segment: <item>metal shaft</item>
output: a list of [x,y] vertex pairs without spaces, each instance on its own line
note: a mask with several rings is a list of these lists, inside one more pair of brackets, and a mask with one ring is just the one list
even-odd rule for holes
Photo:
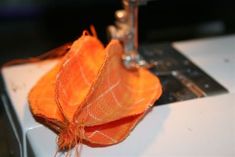
[[136,51],[137,54],[138,50],[138,0],[123,0],[123,2],[124,8],[127,14],[128,25],[130,30],[127,36],[127,41],[126,41],[128,46],[126,51],[128,52],[126,53],[134,53],[131,51]]

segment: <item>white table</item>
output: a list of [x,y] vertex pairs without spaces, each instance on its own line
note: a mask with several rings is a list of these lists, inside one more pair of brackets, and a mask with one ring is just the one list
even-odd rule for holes
[[[221,84],[230,91],[229,93],[208,97],[173,103],[166,105],[155,107],[137,126],[131,133],[128,138],[119,144],[107,147],[98,148],[91,148],[85,145],[83,146],[82,157],[176,157],[195,157],[193,156],[202,157],[216,156],[219,157],[235,157],[235,35],[221,37],[206,39],[178,42],[173,43],[173,46],[189,58],[197,65]],[[47,128],[35,121],[29,110],[27,102],[27,96],[28,92],[38,79],[56,63],[55,59],[54,61],[45,61],[41,63],[21,65],[4,68],[2,74],[5,84],[7,93],[10,99],[10,104],[6,100],[6,94],[1,96],[10,120],[12,116],[9,110],[9,105],[12,105],[14,111],[19,122],[22,135],[14,128],[17,139],[23,138],[19,141],[23,156],[27,156],[27,145],[30,145],[35,155],[39,157],[53,157],[56,151],[56,135]],[[13,127],[14,122],[11,120]]]

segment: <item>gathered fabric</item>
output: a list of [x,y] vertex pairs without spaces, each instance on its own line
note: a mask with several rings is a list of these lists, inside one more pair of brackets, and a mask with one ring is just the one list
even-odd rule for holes
[[137,124],[145,115],[162,93],[162,87],[158,78],[148,70],[144,68],[140,68],[133,70],[129,70],[124,67],[122,63],[123,47],[117,40],[112,40],[106,47],[95,37],[84,34],[73,43],[65,56],[61,58],[57,64],[39,80],[31,90],[29,94],[28,99],[31,111],[36,119],[50,128],[58,134],[58,140],[57,142],[59,150],[64,150],[69,149],[80,143],[85,143],[92,146],[105,146],[115,144],[123,141]]

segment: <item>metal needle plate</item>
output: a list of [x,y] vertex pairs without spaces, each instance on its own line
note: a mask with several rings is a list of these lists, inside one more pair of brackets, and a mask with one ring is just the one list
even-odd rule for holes
[[193,63],[187,58],[175,49],[169,44],[163,44],[159,45],[155,44],[150,45],[144,45],[140,47],[140,54],[145,58],[147,62],[153,63],[157,65],[150,69],[151,71],[159,77],[163,86],[163,94],[159,100],[158,99],[157,105],[167,104],[173,102],[182,101],[196,98],[209,96],[217,94],[221,94],[229,91],[226,89]]

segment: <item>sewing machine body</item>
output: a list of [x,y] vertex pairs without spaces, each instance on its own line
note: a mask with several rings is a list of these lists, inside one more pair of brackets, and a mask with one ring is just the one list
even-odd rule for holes
[[[206,96],[202,98],[192,98],[186,101],[168,102],[163,105],[154,107],[130,134],[126,140],[116,145],[105,147],[98,147],[92,148],[88,146],[84,145],[81,153],[82,156],[105,157],[118,157],[122,156],[129,157],[172,156],[219,156],[224,157],[235,156],[235,70],[235,43],[235,35],[223,37],[172,43],[172,47],[188,58],[208,75],[221,85],[222,92]],[[43,74],[56,64],[57,60],[49,60],[38,63],[21,65],[4,68],[1,72],[5,87],[5,92],[1,96],[5,109],[17,140],[21,156],[28,156],[49,157],[54,156],[57,150],[56,141],[56,134],[41,124],[35,121],[29,109],[27,101],[27,94],[32,87]]]

